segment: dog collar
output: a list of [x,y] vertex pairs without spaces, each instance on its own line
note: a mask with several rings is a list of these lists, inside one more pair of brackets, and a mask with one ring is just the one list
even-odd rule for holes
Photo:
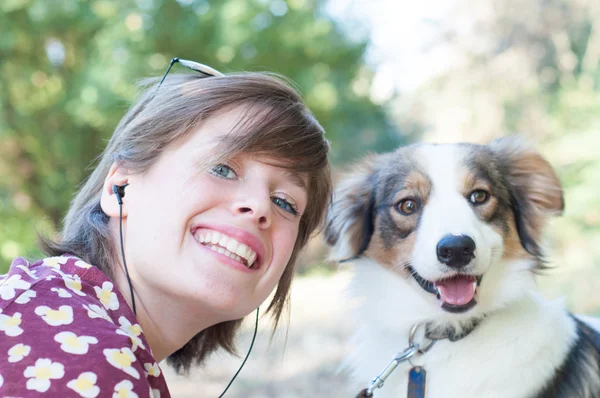
[[[483,318],[476,318],[471,324],[458,330],[452,326],[440,328],[441,327],[435,327],[430,323],[424,323],[413,325],[409,334],[408,347],[396,355],[381,373],[372,380],[368,388],[361,390],[356,396],[356,398],[373,398],[373,390],[383,387],[385,381],[400,364],[409,360],[416,355],[422,355],[428,352],[438,340],[447,339],[452,342],[458,341],[471,333],[480,323]],[[408,397],[424,397],[426,385],[426,373],[424,368],[420,366],[413,366],[409,372]],[[419,328],[425,328],[422,342],[416,342],[416,335]]]
[[475,318],[470,324],[458,330],[453,326],[439,327],[434,327],[432,323],[426,324],[425,335],[428,339],[434,341],[447,339],[452,342],[457,341],[465,337],[471,333],[481,322],[484,318]]

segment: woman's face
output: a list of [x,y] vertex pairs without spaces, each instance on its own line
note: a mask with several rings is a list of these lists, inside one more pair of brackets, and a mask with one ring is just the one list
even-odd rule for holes
[[289,260],[297,237],[300,219],[307,205],[306,179],[287,170],[266,164],[264,158],[242,154],[226,164],[214,164],[207,170],[200,167],[211,155],[222,136],[231,130],[240,118],[241,110],[235,109],[210,118],[182,144],[165,151],[156,163],[145,173],[130,175],[124,200],[127,214],[124,220],[125,248],[127,262],[135,288],[152,292],[157,297],[166,297],[190,304],[192,314],[195,306],[222,315],[224,320],[238,319],[248,314],[265,300],[277,284]]

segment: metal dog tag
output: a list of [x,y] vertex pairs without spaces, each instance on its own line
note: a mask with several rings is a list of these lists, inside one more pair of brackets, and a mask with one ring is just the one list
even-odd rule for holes
[[417,366],[410,369],[408,377],[408,385],[407,398],[425,398],[426,390],[426,372],[424,368],[419,366]]

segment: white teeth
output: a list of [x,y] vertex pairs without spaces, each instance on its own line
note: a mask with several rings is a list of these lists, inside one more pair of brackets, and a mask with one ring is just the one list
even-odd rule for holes
[[253,252],[250,250],[249,249],[250,253],[250,257],[249,255],[247,262],[248,260],[248,267],[252,267],[257,257],[257,253]]
[[250,247],[228,236],[216,231],[207,231],[194,235],[197,241],[204,244],[212,250],[221,254],[227,255],[229,257],[234,259],[239,262],[244,263],[244,259],[248,268],[252,268],[257,257],[257,253],[253,251]]
[[252,251],[247,245],[239,243],[237,248],[234,253],[241,257],[249,259],[252,252]]
[[229,242],[228,242],[226,247],[230,252],[235,253],[238,246],[238,242],[237,241],[233,239],[229,239]]
[[225,247],[227,246],[227,243],[229,239],[226,235],[221,235],[220,240],[218,242],[219,245]]

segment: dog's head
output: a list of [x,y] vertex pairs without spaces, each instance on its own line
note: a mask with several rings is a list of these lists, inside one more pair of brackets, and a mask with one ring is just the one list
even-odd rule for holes
[[402,147],[392,153],[373,156],[358,164],[340,184],[329,212],[325,234],[327,242],[333,246],[332,257],[338,261],[365,257],[408,281],[415,293],[423,296],[434,312],[445,317],[472,318],[498,308],[527,291],[532,282],[531,272],[543,267],[540,240],[544,222],[548,215],[561,213],[564,206],[561,184],[550,164],[537,152],[515,137],[498,139],[488,145],[460,144],[444,145],[420,144]]

